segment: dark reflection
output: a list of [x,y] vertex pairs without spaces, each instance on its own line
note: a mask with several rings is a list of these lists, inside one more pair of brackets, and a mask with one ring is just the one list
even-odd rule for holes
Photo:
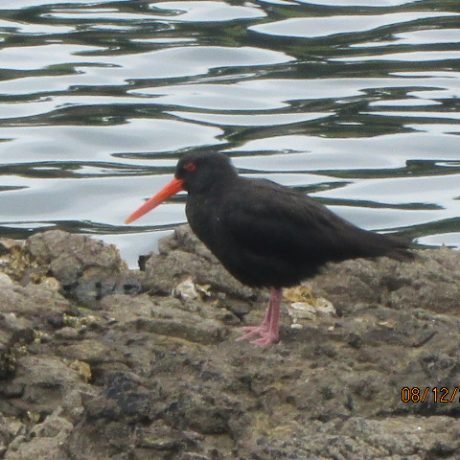
[[376,209],[380,208],[385,209],[416,210],[438,210],[443,209],[442,206],[434,204],[426,203],[409,203],[399,204],[379,202],[364,200],[329,199],[323,198],[318,198],[318,202],[319,201],[328,206],[334,205],[351,206]]
[[[45,179],[49,178],[53,178],[57,179],[61,178],[96,177],[104,177],[116,175],[118,176],[149,175],[158,173],[158,169],[137,168],[127,165],[121,165],[116,163],[82,162],[75,163],[59,162],[43,162],[39,164],[33,163],[29,164],[11,165],[0,165],[0,175],[15,175],[25,177]],[[9,190],[20,189],[25,187],[0,187],[0,191]]]
[[404,229],[404,231],[398,232],[412,239],[433,235],[455,233],[460,232],[460,218],[451,218],[453,219],[438,220],[440,221],[425,223],[427,224],[414,225],[409,228]]

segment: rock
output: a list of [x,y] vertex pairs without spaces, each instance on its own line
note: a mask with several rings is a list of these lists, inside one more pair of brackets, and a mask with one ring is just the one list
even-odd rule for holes
[[326,297],[338,308],[348,310],[361,302],[387,305],[397,309],[420,308],[439,313],[453,313],[460,308],[460,272],[458,265],[460,256],[459,252],[445,248],[433,250],[420,250],[416,251],[417,259],[413,262],[400,263],[386,257],[373,260],[358,259],[335,264],[331,264],[319,275],[314,280],[315,290]]
[[31,431],[29,437],[19,436],[10,445],[5,457],[8,460],[20,460],[38,458],[36,459],[63,460],[69,459],[69,457],[63,448],[64,444],[72,430],[73,426],[71,422],[55,413],[46,417],[44,421],[36,425]]
[[173,429],[162,420],[158,420],[140,430],[138,443],[140,449],[147,450],[147,454],[151,455],[155,452],[173,453],[181,450],[185,447],[191,448],[196,447],[198,443],[203,437],[194,432],[185,432]]
[[7,346],[0,345],[0,381],[8,379],[14,376],[16,369],[17,364],[17,360],[16,355],[14,351],[11,347]]
[[47,334],[41,330],[44,321],[49,315],[62,314],[69,308],[69,302],[57,292],[44,285],[31,284],[24,287],[10,280],[0,288],[0,380],[5,380],[14,376],[16,370],[18,354],[21,354],[24,348],[30,345],[36,340],[46,340]]
[[144,331],[155,334],[165,335],[169,337],[174,337],[197,343],[208,344],[222,342],[229,333],[217,322],[211,320],[195,321],[182,321],[179,323],[175,320],[159,320],[144,320],[137,323],[137,328]]
[[59,354],[67,359],[83,361],[92,364],[97,364],[116,360],[118,357],[113,349],[101,341],[96,339],[84,339],[75,343],[65,344],[56,348]]
[[106,316],[108,318],[119,323],[127,323],[135,321],[139,318],[151,318],[153,314],[154,303],[150,296],[143,294],[134,297],[116,294],[115,295],[108,296],[101,301],[101,308]]
[[318,459],[354,459],[383,458],[400,459],[441,458],[455,458],[458,444],[454,439],[459,430],[451,425],[443,431],[444,424],[449,422],[443,417],[434,420],[430,430],[427,425],[421,424],[415,417],[396,417],[380,420],[374,420],[357,417],[346,420],[336,420],[325,423],[313,422],[305,429],[300,428],[299,424],[293,423],[285,427],[273,436],[266,434],[256,439],[253,446],[254,458],[287,459],[313,458]]
[[[121,325],[131,323],[139,331],[146,331],[150,333],[159,334],[205,344],[220,342],[229,334],[226,328],[221,322],[215,320],[217,312],[212,312],[211,308],[194,308],[195,302],[185,302],[189,309],[184,311],[182,302],[173,300],[160,302],[157,306],[149,296],[141,295],[134,298],[124,295],[116,295],[105,298],[101,303],[105,312],[109,312],[111,318]],[[193,311],[197,314],[190,314],[190,308]]]
[[21,415],[25,411],[46,414],[50,414],[57,408],[62,405],[68,392],[78,388],[85,392],[85,386],[78,372],[73,369],[60,358],[53,356],[36,356],[26,355],[17,358],[17,368],[14,378],[0,387],[0,395],[4,396],[0,401],[0,412]]
[[0,238],[0,270],[2,275],[0,279],[0,283],[2,284],[10,277],[16,280],[21,279],[24,274],[31,267],[31,261],[24,252],[24,242],[11,239]]
[[29,284],[24,287],[16,284],[9,284],[0,289],[0,314],[14,313],[16,316],[26,318],[42,317],[46,315],[61,314],[65,312],[69,306],[69,302],[57,292],[46,285]]
[[55,336],[56,338],[66,340],[76,340],[80,338],[79,335],[79,331],[74,328],[70,327],[64,327],[55,332]]
[[14,253],[22,276],[15,276],[8,258],[12,251],[0,249],[5,275],[0,278],[0,456],[5,459],[44,458],[68,460],[107,459],[211,460],[230,459],[339,459],[364,458],[413,459],[458,458],[460,427],[454,422],[460,413],[460,368],[458,364],[458,346],[460,342],[459,293],[460,252],[446,249],[418,251],[417,261],[402,264],[385,258],[373,261],[357,260],[329,266],[306,286],[294,290],[283,302],[301,303],[294,313],[301,328],[292,330],[290,317],[284,313],[280,344],[264,350],[235,340],[239,324],[260,320],[265,307],[263,295],[238,285],[184,226],[160,244],[160,253],[147,260],[146,274],[128,271],[115,249],[81,236],[47,232],[32,237]]
[[290,302],[286,305],[288,314],[292,319],[292,323],[291,327],[301,329],[303,320],[315,320],[316,318],[321,316],[326,317],[336,317],[336,312],[334,306],[329,300],[321,297],[316,297],[312,294],[311,287],[306,285],[302,285],[297,287],[283,290],[283,298]]
[[26,242],[24,250],[28,257],[34,261],[35,271],[44,275],[50,274],[58,280],[64,293],[86,305],[94,306],[96,302],[106,295],[116,292],[128,292],[133,293],[140,292],[141,288],[140,275],[134,272],[128,273],[127,265],[121,258],[116,247],[88,237],[80,235],[69,234],[60,230],[51,230],[31,236]]
[[6,417],[0,414],[0,455],[3,459],[8,448],[16,437],[23,436],[25,432],[25,428],[24,424],[14,417]]

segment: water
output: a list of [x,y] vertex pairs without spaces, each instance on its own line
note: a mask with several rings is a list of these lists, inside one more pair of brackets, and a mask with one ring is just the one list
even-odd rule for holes
[[169,180],[178,157],[186,151],[225,151],[245,174],[268,178],[308,192],[357,225],[381,231],[398,231],[424,244],[460,246],[460,10],[458,0],[418,1],[392,0],[271,0],[248,2],[198,1],[149,2],[143,1],[105,1],[1,0],[0,5],[0,227],[2,235],[23,238],[42,229],[59,228],[97,236],[118,245],[132,265],[138,254],[151,251],[159,237],[185,219],[182,195],[128,227],[122,224],[126,215]]

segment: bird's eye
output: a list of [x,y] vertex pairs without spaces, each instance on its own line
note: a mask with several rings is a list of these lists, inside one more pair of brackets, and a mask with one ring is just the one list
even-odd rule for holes
[[185,163],[183,168],[188,172],[193,172],[197,169],[197,165],[194,162],[190,161],[186,163]]

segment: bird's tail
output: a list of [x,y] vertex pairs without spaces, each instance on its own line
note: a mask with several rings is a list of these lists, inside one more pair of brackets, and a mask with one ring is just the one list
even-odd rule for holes
[[403,262],[407,262],[414,261],[416,258],[416,254],[409,249],[408,247],[404,248],[397,248],[386,254],[386,256],[399,261]]
[[410,250],[411,241],[403,238],[390,235],[383,235],[392,245],[392,249],[385,255],[396,260],[404,262],[407,261],[407,262],[412,261],[416,259],[416,254]]
[[368,257],[372,258],[385,256],[403,262],[408,262],[415,259],[415,254],[410,249],[410,241],[406,240],[402,238],[390,235],[384,235],[364,230],[360,238],[354,240],[355,245],[354,252],[358,257]]

